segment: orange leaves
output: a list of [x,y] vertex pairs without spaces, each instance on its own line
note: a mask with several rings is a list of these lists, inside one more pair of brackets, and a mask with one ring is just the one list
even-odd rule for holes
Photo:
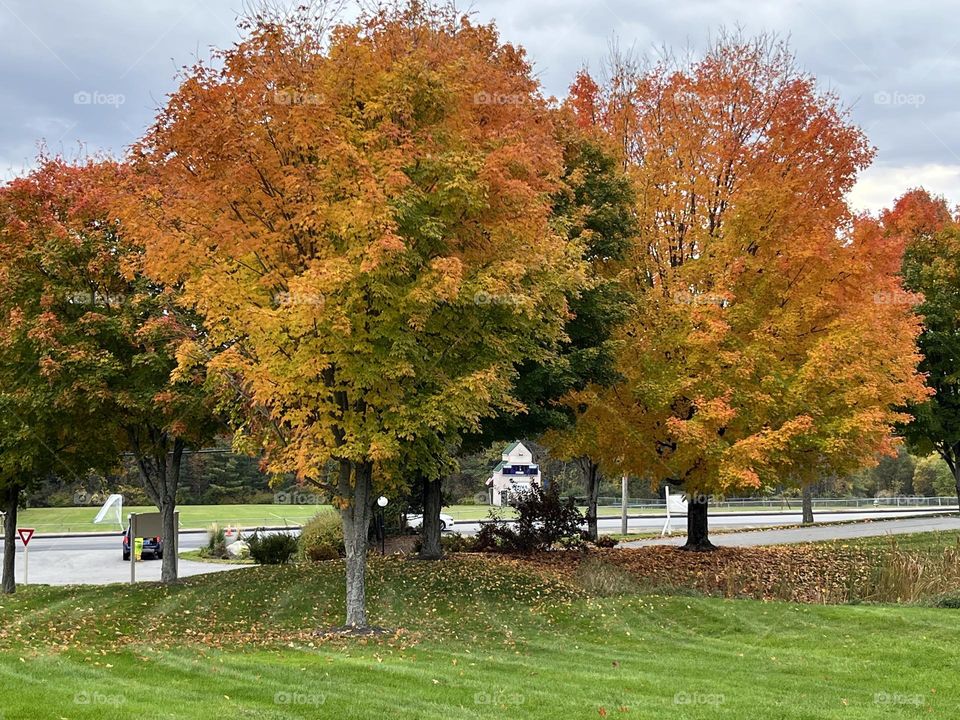
[[889,236],[898,237],[904,240],[918,236],[928,236],[941,230],[953,221],[945,200],[941,198],[934,198],[924,189],[912,189],[899,198],[893,208],[884,212],[882,216],[882,223]]
[[586,70],[581,69],[577,73],[573,82],[570,87],[569,92],[568,102],[573,109],[578,123],[582,127],[588,127],[598,125],[600,121],[599,109],[601,88],[593,79]]
[[367,250],[359,268],[360,272],[370,272],[378,268],[383,262],[387,262],[395,256],[399,255],[406,249],[406,245],[402,239],[392,232],[388,231],[378,239],[372,242]]
[[[818,92],[814,79],[798,69],[786,45],[764,37],[751,40],[725,35],[701,58],[676,67],[663,65],[643,72],[626,58],[614,58],[614,75],[603,88],[581,73],[571,89],[571,103],[580,120],[593,119],[612,135],[637,184],[640,239],[619,277],[635,296],[636,308],[620,336],[622,386],[596,395],[591,412],[598,425],[617,429],[603,457],[653,481],[670,479],[705,492],[801,479],[854,467],[887,446],[887,437],[901,416],[891,409],[924,395],[914,343],[919,328],[897,278],[901,250],[863,220],[848,238],[852,216],[843,196],[873,153],[835,95]],[[920,207],[922,198],[913,198],[899,213],[903,223],[931,225],[943,220],[942,209]]]

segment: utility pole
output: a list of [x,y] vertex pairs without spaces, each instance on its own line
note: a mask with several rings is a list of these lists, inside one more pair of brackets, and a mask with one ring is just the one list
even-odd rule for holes
[[621,517],[621,533],[625,536],[628,532],[628,476],[623,474],[622,479]]

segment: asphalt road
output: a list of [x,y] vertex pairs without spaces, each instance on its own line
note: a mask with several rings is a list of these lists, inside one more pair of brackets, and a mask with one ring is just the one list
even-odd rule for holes
[[[748,529],[800,524],[802,520],[801,512],[767,512],[745,513],[710,512],[710,527],[717,529]],[[873,519],[885,519],[948,512],[951,508],[937,508],[931,511],[912,510],[851,511],[815,513],[816,523],[831,523]],[[658,532],[664,527],[665,515],[629,517],[628,524],[628,532]],[[603,517],[598,519],[598,528],[601,533],[620,533],[622,520],[618,517]],[[474,522],[458,522],[451,530],[466,535],[472,535],[479,531],[481,524]],[[672,520],[672,528],[674,532],[686,530],[686,516],[674,516]]]
[[[768,526],[799,524],[800,513],[726,514],[711,514],[710,523],[714,529],[758,529],[754,531],[712,535],[712,541],[719,545],[765,545],[940,530],[960,530],[960,517],[906,517],[915,511],[820,513],[816,518],[819,524],[880,518],[877,522],[821,525],[792,529],[759,529]],[[111,536],[34,537],[30,543],[29,578],[31,583],[62,585],[73,584],[105,584],[129,581],[129,564],[121,559],[121,537],[119,531]],[[204,573],[240,569],[244,566],[193,562],[180,559],[180,575],[184,577]],[[665,517],[644,516],[630,519],[629,528],[631,532],[660,531]],[[145,581],[160,580],[160,561],[147,560],[137,563],[137,579]],[[195,549],[206,543],[206,533],[194,532],[180,534],[180,551]],[[684,542],[682,538],[670,537],[625,543],[629,548],[654,544],[675,544]],[[612,533],[620,531],[620,518],[599,519],[601,532]],[[480,523],[456,523],[453,530],[467,535],[477,533]],[[23,548],[18,541],[16,575],[18,583],[23,581]],[[673,518],[673,531],[682,531],[685,526],[685,517]]]

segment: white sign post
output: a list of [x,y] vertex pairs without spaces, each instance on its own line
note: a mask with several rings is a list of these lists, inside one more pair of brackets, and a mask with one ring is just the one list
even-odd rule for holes
[[18,528],[17,531],[20,538],[24,545],[24,577],[23,584],[28,585],[28,545],[34,534],[35,529],[31,528]]

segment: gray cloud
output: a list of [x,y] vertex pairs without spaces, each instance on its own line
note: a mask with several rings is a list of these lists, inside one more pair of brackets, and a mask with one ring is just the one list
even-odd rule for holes
[[[504,38],[526,47],[547,93],[562,97],[574,72],[581,66],[600,67],[613,36],[621,46],[644,54],[659,45],[699,48],[721,27],[741,27],[748,35],[769,30],[789,37],[801,65],[841,96],[879,151],[876,161],[851,198],[862,207],[874,208],[890,202],[903,188],[923,184],[960,201],[960,130],[957,85],[960,68],[960,37],[953,31],[953,6],[945,0],[934,0],[921,4],[867,2],[859,0],[756,3],[749,0],[686,1],[576,0],[476,0],[473,7],[480,20],[496,20]],[[139,0],[92,0],[82,3],[0,0],[0,107],[0,173],[8,177],[30,165],[41,140],[54,152],[77,154],[83,142],[86,151],[122,152],[149,124],[165,95],[175,87],[175,70],[237,39],[236,20],[241,0],[143,2]]]

